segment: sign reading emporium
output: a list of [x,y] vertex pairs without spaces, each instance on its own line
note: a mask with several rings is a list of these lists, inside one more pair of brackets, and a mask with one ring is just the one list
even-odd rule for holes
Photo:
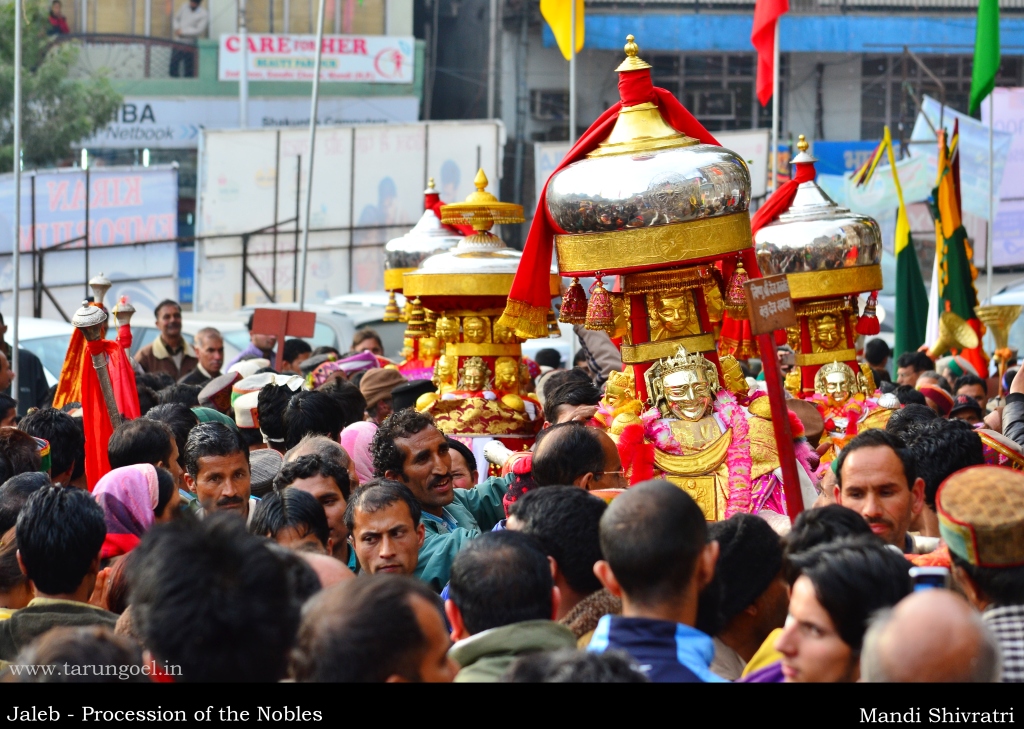
[[[321,82],[350,82],[412,84],[414,75],[414,41],[413,37],[333,35],[323,37],[321,65]],[[316,37],[311,35],[251,34],[247,36],[248,53],[246,60],[249,81],[312,81],[316,62]],[[240,35],[225,34],[220,37],[218,68],[218,78],[222,81],[237,81],[240,77],[242,65],[242,48]]]

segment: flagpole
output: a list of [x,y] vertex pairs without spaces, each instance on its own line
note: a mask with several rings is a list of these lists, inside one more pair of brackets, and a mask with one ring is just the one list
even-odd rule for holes
[[993,286],[993,251],[995,230],[994,223],[994,200],[997,193],[994,189],[994,144],[993,140],[994,116],[994,86],[992,91],[989,95],[989,126],[988,131],[989,153],[989,216],[988,239],[986,247],[986,271],[988,304],[992,304]]
[[20,268],[21,187],[22,97],[22,0],[15,0],[14,76],[13,143],[14,199],[14,233],[12,247],[13,291],[13,305],[11,355],[9,364],[15,380],[11,386],[11,395],[17,404],[19,397],[19,358]]
[[773,68],[772,115],[772,142],[770,191],[774,192],[777,185],[778,163],[779,123],[779,94],[780,78],[779,20],[777,19],[775,25],[773,55]]
[[570,146],[575,144],[576,140],[577,120],[576,91],[576,29],[577,17],[576,12],[577,4],[576,0],[570,0],[571,6],[570,58],[569,63],[569,138]]
[[[312,87],[308,152],[309,158],[307,176],[305,214],[300,255],[299,302],[299,311],[304,310],[306,294],[307,276],[308,249],[314,166],[314,155],[316,135],[322,54],[325,7],[325,0],[319,0],[316,42],[316,54]],[[279,347],[279,354],[283,346],[283,342]]]

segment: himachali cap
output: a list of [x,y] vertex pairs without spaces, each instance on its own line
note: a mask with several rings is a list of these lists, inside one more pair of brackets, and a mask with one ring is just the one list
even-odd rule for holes
[[407,408],[414,407],[417,400],[421,395],[429,393],[436,392],[436,388],[431,380],[414,380],[400,384],[392,390],[391,394],[393,401],[392,406],[394,411],[402,410]]
[[242,378],[238,372],[230,372],[212,379],[200,391],[198,399],[201,406],[208,407],[222,413],[227,413],[231,407],[231,397],[233,384]]
[[953,397],[941,387],[928,385],[923,387],[916,388],[926,399],[930,400],[938,407],[941,412],[943,417],[948,417],[954,404]]
[[251,476],[251,493],[261,499],[272,491],[274,479],[283,466],[283,456],[275,450],[268,448],[263,448],[251,452],[249,457]]
[[235,422],[238,428],[244,428],[253,429],[259,427],[258,411],[258,401],[259,391],[253,391],[237,397],[232,404],[235,415]]
[[274,373],[263,373],[243,378],[234,384],[231,397],[232,405],[239,396],[252,392],[257,392],[267,385],[272,384],[276,384],[276,379]]
[[950,552],[976,566],[990,568],[1004,568],[1024,565],[1024,473],[1000,466],[981,465],[958,471],[941,484],[936,496],[936,506],[941,536],[948,546]]
[[244,379],[254,375],[260,370],[271,366],[270,360],[263,358],[256,358],[239,361],[229,368],[227,372],[238,372]]

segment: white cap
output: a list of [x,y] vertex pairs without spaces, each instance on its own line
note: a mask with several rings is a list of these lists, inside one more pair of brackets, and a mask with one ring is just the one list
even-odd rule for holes
[[263,358],[256,358],[239,361],[230,367],[226,372],[238,372],[243,379],[255,375],[261,369],[271,366],[271,362],[267,359]]
[[251,429],[259,427],[258,410],[258,391],[253,391],[240,396],[236,398],[233,404],[236,425],[240,428],[246,428]]

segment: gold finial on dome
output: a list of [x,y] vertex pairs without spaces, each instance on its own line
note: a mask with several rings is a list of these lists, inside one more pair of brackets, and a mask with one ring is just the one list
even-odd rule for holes
[[809,149],[809,145],[804,134],[800,134],[798,138],[797,148],[799,152],[805,152]]
[[435,179],[431,176],[428,180],[428,184],[425,193],[429,194],[432,193],[436,193]]
[[471,225],[478,231],[488,231],[493,225],[514,224],[524,222],[522,205],[501,202],[491,193],[486,191],[489,180],[481,167],[474,179],[475,191],[468,196],[464,202],[445,205],[441,207],[441,219],[444,224]]
[[631,34],[626,37],[626,43],[624,50],[627,57],[615,70],[616,73],[627,71],[637,71],[651,68],[650,65],[638,57],[639,48],[634,39],[634,36]]

